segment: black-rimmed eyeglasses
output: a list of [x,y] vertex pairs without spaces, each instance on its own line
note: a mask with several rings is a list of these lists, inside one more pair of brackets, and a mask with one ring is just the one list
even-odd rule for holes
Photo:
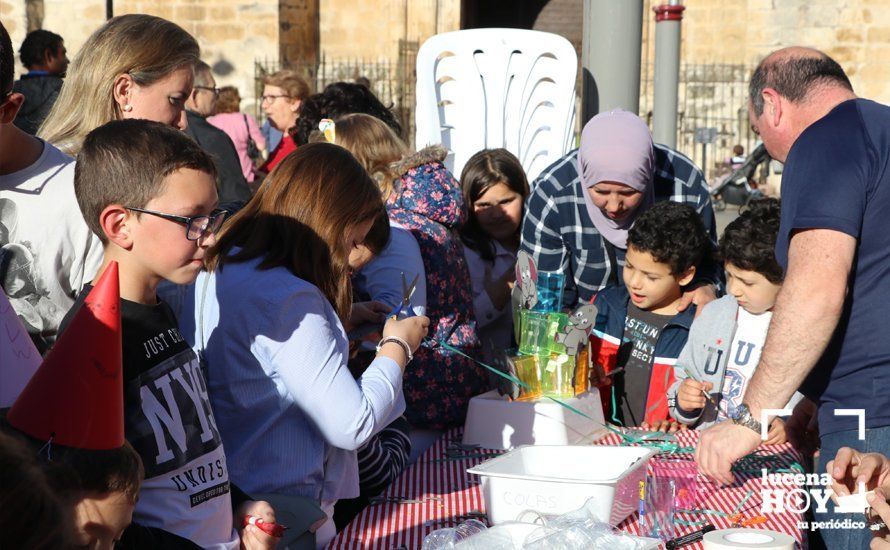
[[205,215],[186,217],[159,212],[140,208],[130,207],[124,207],[128,210],[151,215],[185,225],[186,231],[186,238],[191,241],[195,241],[205,236],[217,233],[221,227],[228,213],[226,210],[216,210],[209,216]]

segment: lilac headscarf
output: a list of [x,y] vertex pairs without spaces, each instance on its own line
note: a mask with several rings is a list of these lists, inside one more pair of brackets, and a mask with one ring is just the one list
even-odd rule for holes
[[[626,249],[627,232],[633,225],[637,217],[654,203],[653,181],[655,164],[652,136],[647,126],[638,116],[624,110],[614,110],[596,115],[583,127],[578,155],[578,166],[586,207],[595,226],[602,236],[616,247]],[[595,185],[605,181],[624,184],[644,194],[643,200],[634,212],[620,222],[609,219],[600,209],[595,206],[588,190]]]

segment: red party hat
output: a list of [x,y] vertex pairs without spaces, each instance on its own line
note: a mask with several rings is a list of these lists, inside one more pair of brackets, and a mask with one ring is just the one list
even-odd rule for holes
[[8,412],[7,418],[10,425],[33,438],[79,449],[108,450],[121,447],[124,443],[122,354],[118,264],[112,261],[107,267],[44,361]]

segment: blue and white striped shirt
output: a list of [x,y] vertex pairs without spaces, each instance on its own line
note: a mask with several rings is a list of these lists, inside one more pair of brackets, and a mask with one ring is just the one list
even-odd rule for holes
[[[521,249],[532,255],[540,271],[567,273],[564,306],[573,307],[579,303],[588,303],[599,290],[607,286],[612,270],[604,240],[590,218],[583,196],[584,190],[578,170],[577,148],[544,170],[532,185],[532,191],[527,201],[525,217],[523,222]],[[655,166],[654,190],[656,201],[667,200],[690,205],[701,215],[705,228],[715,246],[717,241],[715,218],[707,185],[702,173],[689,158],[663,145],[654,144]],[[718,266],[711,260],[702,265],[696,280],[707,280],[719,284],[721,279]],[[619,285],[624,259],[624,250],[616,249]]]

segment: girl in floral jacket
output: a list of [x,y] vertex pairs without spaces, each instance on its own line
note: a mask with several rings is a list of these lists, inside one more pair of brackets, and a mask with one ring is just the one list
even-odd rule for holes
[[442,163],[447,152],[442,147],[429,147],[409,155],[406,146],[385,123],[369,115],[351,114],[336,121],[334,142],[350,150],[380,185],[391,221],[410,231],[417,240],[426,274],[426,314],[430,319],[429,338],[418,351],[405,373],[403,386],[407,405],[406,415],[414,427],[440,429],[463,424],[469,399],[490,389],[489,378],[483,369],[470,360],[439,344],[443,342],[472,357],[478,356],[480,346],[477,332],[469,274],[457,229],[467,217],[460,185]]

